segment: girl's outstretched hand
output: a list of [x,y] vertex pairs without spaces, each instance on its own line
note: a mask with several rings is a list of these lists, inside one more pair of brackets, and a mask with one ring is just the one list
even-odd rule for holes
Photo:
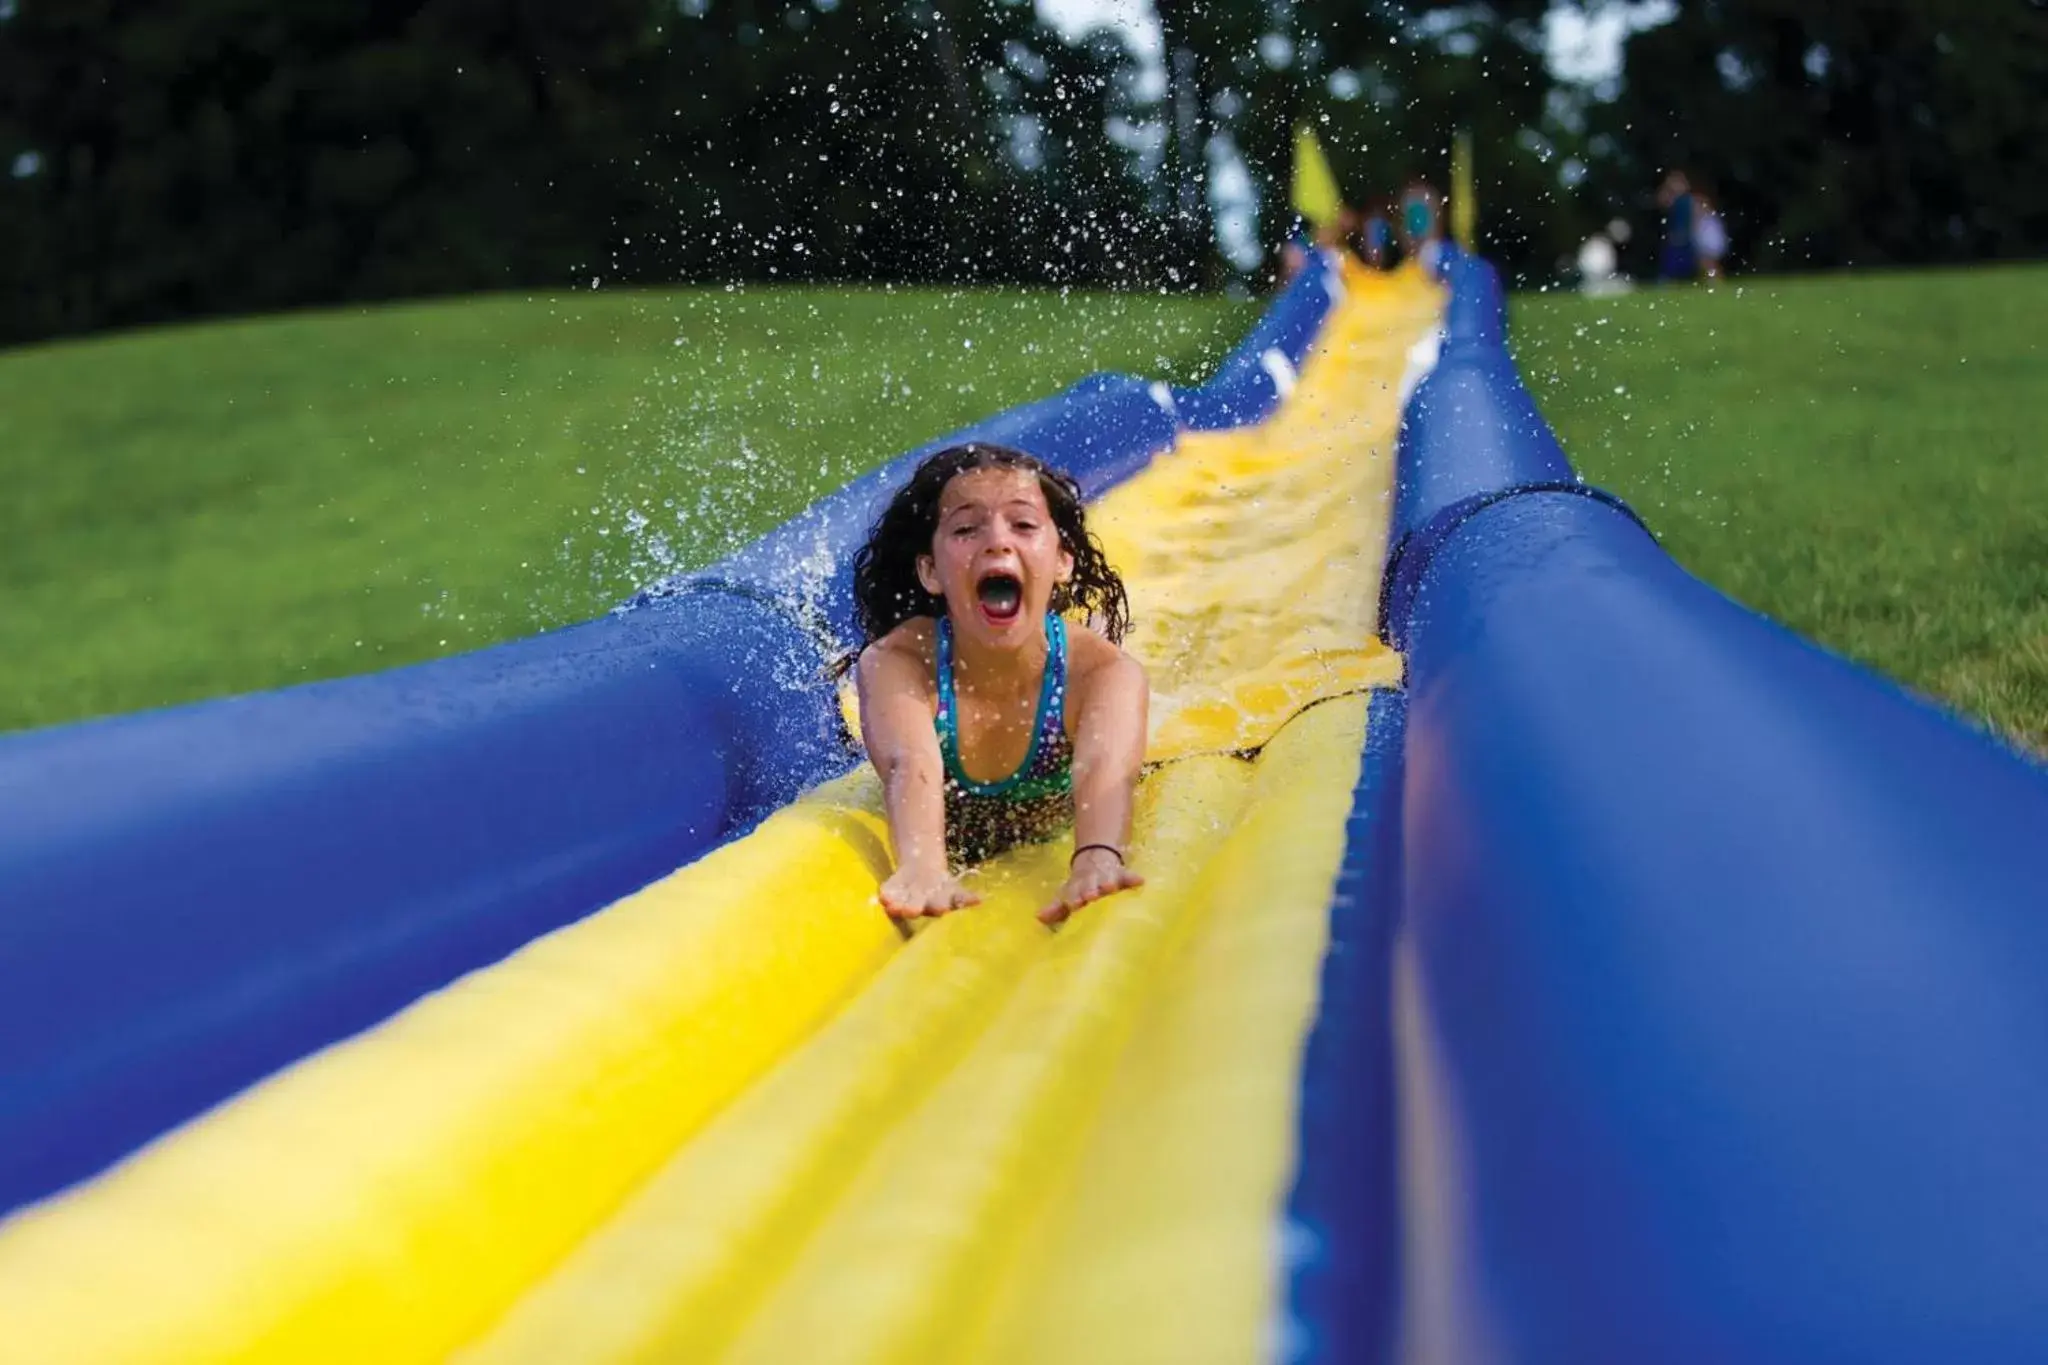
[[1144,878],[1124,864],[1112,850],[1091,848],[1077,855],[1057,901],[1039,912],[1040,920],[1049,925],[1059,925],[1082,906],[1120,891],[1143,886]]
[[925,916],[941,916],[954,910],[980,904],[980,897],[968,889],[954,876],[946,872],[933,873],[900,867],[880,886],[879,897],[886,912],[892,919],[905,920]]

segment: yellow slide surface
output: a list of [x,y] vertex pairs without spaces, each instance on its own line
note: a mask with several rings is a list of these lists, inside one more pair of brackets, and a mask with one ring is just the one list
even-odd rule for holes
[[1292,1169],[1298,1083],[1371,687],[1396,684],[1400,663],[1371,636],[1409,348],[1435,328],[1441,295],[1418,275],[1354,272],[1296,389],[1258,428],[1190,435],[1090,514],[1132,592],[1134,649],[1152,672],[1155,724],[1132,856],[1148,885],[1088,908],[1056,934],[1033,918],[1064,876],[1066,846],[1027,847],[977,872],[985,903],[901,937],[874,902],[889,859],[873,778],[865,769],[813,793],[740,840],[266,1081],[87,1185],[0,1223],[0,1359],[38,1362],[616,1362],[1253,1361],[1263,1357],[1279,1284],[1278,1223]]

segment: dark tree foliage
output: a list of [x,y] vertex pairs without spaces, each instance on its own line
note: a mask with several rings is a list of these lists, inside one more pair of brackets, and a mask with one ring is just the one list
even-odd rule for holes
[[582,0],[566,5],[543,0],[191,0],[179,6],[121,7],[103,0],[0,0],[0,173],[0,218],[0,341],[212,313],[499,287],[748,277],[1112,281],[1145,277],[1144,185],[1101,131],[1130,61],[1116,43],[1069,47],[1042,29],[1023,0]]
[[1617,88],[1592,93],[1550,78],[1541,23],[1553,0],[1152,0],[1166,42],[1162,83],[1113,32],[1062,42],[1026,0],[190,0],[174,5],[119,5],[110,0],[0,0],[0,342],[207,314],[478,289],[744,278],[976,281],[1196,288],[1228,278],[1211,211],[1213,166],[1241,163],[1257,191],[1265,261],[1290,227],[1285,195],[1295,122],[1318,129],[1352,201],[1366,205],[1418,175],[1446,185],[1452,130],[1473,131],[1485,248],[1522,280],[1551,278],[1590,229],[1619,214],[1653,229],[1655,183],[1675,164],[1708,182],[1734,233],[1736,264],[1753,268],[1971,259],[2039,252],[2048,241],[2048,179],[2037,109],[2048,84],[2048,8],[2036,0],[1681,0],[1675,20],[1634,37]]
[[629,171],[651,144],[616,93],[645,83],[661,39],[638,0],[579,0],[573,7],[539,0],[304,0],[284,6],[241,0],[129,8],[102,0],[27,0],[0,29],[0,155],[27,149],[40,159],[38,173],[4,181],[4,333],[15,337],[211,312],[257,310],[316,301],[478,288],[564,275],[585,263],[616,222],[623,233],[654,210],[642,181]]
[[1726,211],[1736,264],[1768,269],[1959,261],[2039,253],[2048,245],[2048,141],[2043,134],[2048,85],[2048,4],[2020,0],[1691,0],[1672,23],[1635,36],[1627,47],[1625,86],[1616,100],[1593,111],[1593,141],[1603,181],[1648,195],[1667,168],[1685,169]]

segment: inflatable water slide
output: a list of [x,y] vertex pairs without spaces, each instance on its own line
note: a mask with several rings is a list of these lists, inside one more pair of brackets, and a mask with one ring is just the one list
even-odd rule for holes
[[1,738],[0,757],[0,1360],[31,1362],[1742,1362],[2038,1361],[2048,1323],[2048,774],[1993,740],[1737,606],[1683,572],[1621,501],[1577,479],[1512,367],[1498,276],[1457,254],[1436,280],[1315,259],[1200,388],[1103,375],[972,428],[1073,470],[1130,591],[1155,711],[1132,856],[1150,880],[1048,932],[1033,916],[1064,875],[1060,843],[1021,849],[975,872],[985,904],[901,934],[876,905],[887,834],[826,664],[851,636],[849,555],[915,450],[718,565],[656,585],[602,620],[416,668]]

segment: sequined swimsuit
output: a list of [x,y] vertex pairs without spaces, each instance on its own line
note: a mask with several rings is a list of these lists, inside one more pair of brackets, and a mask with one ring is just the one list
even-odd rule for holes
[[1064,620],[1049,613],[1045,624],[1048,652],[1029,749],[1015,773],[995,782],[978,782],[967,775],[961,762],[952,634],[949,620],[941,616],[937,628],[937,675],[938,707],[935,719],[945,770],[944,801],[948,850],[955,864],[979,862],[1014,845],[1048,837],[1072,818],[1072,746],[1064,727],[1068,663],[1067,635]]

